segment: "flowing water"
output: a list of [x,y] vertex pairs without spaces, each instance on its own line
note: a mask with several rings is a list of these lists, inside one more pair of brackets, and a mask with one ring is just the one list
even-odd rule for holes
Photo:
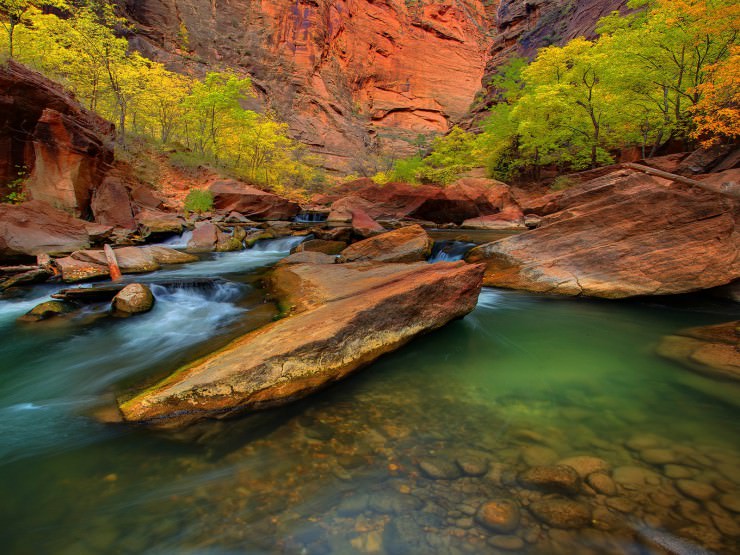
[[[257,276],[301,239],[290,238],[261,244],[253,250],[208,256],[201,262],[165,270],[148,277],[222,277],[206,288],[153,287],[157,301],[153,312],[126,319],[108,317],[103,306],[92,307],[71,322],[18,325],[15,319],[55,290],[47,285],[31,290],[23,299],[0,301],[0,545],[6,554],[187,553],[381,553],[664,553],[658,545],[676,553],[737,553],[740,451],[737,406],[727,402],[728,390],[652,354],[659,337],[685,327],[716,323],[739,317],[733,306],[696,298],[619,303],[553,298],[485,289],[473,314],[413,342],[334,387],[290,407],[236,420],[201,425],[178,435],[162,435],[118,425],[103,425],[91,416],[119,392],[145,383],[269,320],[275,312],[254,287]],[[608,495],[584,488],[569,498],[593,511],[588,521],[566,530],[543,524],[533,508],[551,496],[521,487],[516,475],[531,466],[575,455],[586,455],[606,460],[619,491]],[[512,535],[490,531],[472,517],[483,501],[512,498],[520,508],[520,521]],[[680,492],[680,476],[710,487],[690,495]]]

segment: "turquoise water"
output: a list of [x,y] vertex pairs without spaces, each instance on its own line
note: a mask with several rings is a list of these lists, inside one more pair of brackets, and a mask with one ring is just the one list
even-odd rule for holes
[[[156,289],[156,310],[137,318],[92,320],[91,316],[63,325],[20,326],[14,320],[54,289],[37,288],[24,300],[0,301],[0,516],[3,553],[505,553],[503,545],[520,553],[648,553],[661,543],[680,553],[737,552],[738,515],[728,508],[739,487],[738,409],[731,390],[697,376],[652,354],[659,337],[688,326],[711,324],[738,318],[735,306],[700,298],[621,303],[552,298],[485,289],[474,313],[412,343],[329,390],[287,408],[227,422],[209,423],[172,436],[98,422],[90,416],[106,406],[117,392],[167,373],[179,364],[269,319],[274,313],[253,282],[263,267],[287,253],[286,246],[219,255],[206,261],[162,272],[168,276],[222,275],[228,282],[207,290]],[[619,491],[609,496],[583,489],[568,498],[593,510],[591,522],[565,531],[546,524],[530,510],[537,501],[564,496],[524,488],[516,476],[533,464],[548,464],[573,455],[597,456],[607,462]],[[484,501],[503,498],[513,500],[520,506],[520,525],[510,534],[493,533],[476,522],[472,515]],[[697,502],[679,491],[673,466],[714,489],[709,498]],[[624,484],[625,466],[646,469],[649,483],[636,487]],[[456,465],[467,456],[484,464],[486,475],[465,476]],[[427,462],[454,468],[453,476],[433,480],[421,468]],[[670,462],[650,462],[646,449],[660,449]]]

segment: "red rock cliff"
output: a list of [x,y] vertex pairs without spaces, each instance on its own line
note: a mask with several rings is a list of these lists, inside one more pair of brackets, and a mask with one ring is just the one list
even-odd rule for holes
[[396,155],[413,153],[415,137],[445,132],[453,123],[466,119],[473,104],[481,111],[491,96],[481,85],[511,53],[533,54],[538,46],[562,42],[580,34],[591,35],[596,19],[625,4],[626,0],[235,0],[127,0],[129,15],[137,22],[139,33],[133,40],[135,46],[150,56],[198,72],[215,63],[246,70],[252,75],[263,107],[268,106],[289,122],[294,136],[324,156],[326,167],[343,171],[360,169],[362,159],[382,150]]

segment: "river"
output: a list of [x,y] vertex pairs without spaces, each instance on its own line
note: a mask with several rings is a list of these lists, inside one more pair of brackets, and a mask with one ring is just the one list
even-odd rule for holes
[[[167,269],[143,279],[218,276],[224,279],[207,288],[154,287],[156,302],[153,312],[126,319],[110,318],[98,306],[71,323],[20,325],[14,320],[55,290],[39,285],[20,299],[0,301],[0,519],[0,543],[7,554],[190,553],[380,553],[647,553],[645,543],[667,544],[681,554],[736,549],[737,514],[727,508],[739,485],[738,407],[727,401],[727,390],[653,354],[654,343],[663,335],[687,327],[738,319],[738,309],[724,302],[698,297],[617,302],[554,298],[484,288],[474,313],[415,341],[328,390],[289,407],[231,421],[204,424],[180,434],[164,434],[96,421],[118,392],[141,385],[271,319],[276,313],[256,287],[260,274],[301,239],[263,241],[254,250],[205,256],[202,262]],[[566,531],[546,526],[528,510],[540,497],[522,486],[516,476],[532,464],[547,464],[576,454],[602,458],[621,479],[619,496],[584,492],[577,498],[594,510],[590,524]],[[475,522],[475,508],[489,499],[513,499],[520,508],[520,524],[513,535],[492,533]],[[691,479],[713,485],[712,498],[700,502],[676,491],[680,469]],[[436,252],[442,260],[460,255],[461,243]],[[433,480],[425,469],[437,467],[455,475]],[[486,474],[458,469],[483,463]],[[649,450],[662,452],[665,460],[649,462]],[[621,484],[645,478],[645,486]]]

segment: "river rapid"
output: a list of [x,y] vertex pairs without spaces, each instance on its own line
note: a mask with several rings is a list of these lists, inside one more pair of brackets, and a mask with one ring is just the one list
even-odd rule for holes
[[[554,298],[485,288],[473,313],[415,341],[328,390],[288,407],[230,421],[209,423],[173,435],[99,422],[94,416],[105,412],[117,394],[147,383],[273,318],[276,312],[256,286],[260,275],[302,239],[264,241],[243,252],[206,255],[202,261],[138,277],[137,281],[199,277],[222,278],[208,287],[152,287],[157,301],[152,312],[123,320],[106,316],[104,306],[92,307],[70,323],[18,324],[16,319],[59,288],[45,285],[27,291],[22,298],[0,301],[0,544],[4,553],[122,554],[199,553],[301,554],[558,553],[727,553],[738,552],[740,467],[737,394],[653,354],[658,338],[686,327],[718,323],[740,317],[734,305],[704,297],[615,302]],[[577,455],[602,459],[615,491],[610,494],[582,482],[577,493],[545,493],[522,485],[522,471]],[[542,502],[555,499],[576,503],[591,510],[588,521],[563,529],[543,517]],[[505,499],[516,507],[518,524],[506,532],[485,525],[476,513],[483,503]],[[433,260],[459,259],[468,243],[438,245]],[[698,491],[686,481],[712,488]]]

